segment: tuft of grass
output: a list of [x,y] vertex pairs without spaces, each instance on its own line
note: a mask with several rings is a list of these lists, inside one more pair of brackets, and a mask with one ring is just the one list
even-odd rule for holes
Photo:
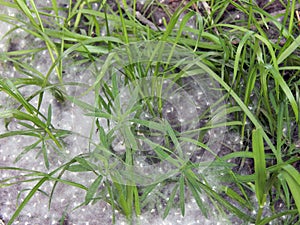
[[[0,78],[0,90],[14,105],[0,112],[0,118],[4,119],[7,129],[12,121],[16,121],[23,128],[19,130],[7,130],[0,138],[7,138],[18,135],[34,137],[35,141],[21,151],[16,161],[31,151],[39,149],[46,168],[51,168],[47,153],[50,148],[64,155],[64,137],[74,135],[73,131],[54,128],[52,106],[48,104],[47,113],[43,114],[40,109],[48,91],[58,100],[72,102],[84,110],[87,116],[92,117],[98,135],[96,140],[88,138],[89,152],[75,157],[61,166],[48,173],[15,167],[0,167],[1,170],[13,170],[20,173],[21,182],[36,182],[7,223],[12,225],[23,209],[46,182],[54,181],[55,185],[49,194],[49,207],[58,182],[86,190],[83,206],[101,200],[111,204],[114,223],[116,219],[115,209],[124,214],[130,223],[146,211],[150,197],[159,185],[171,189],[168,197],[160,195],[159,200],[167,200],[161,217],[166,218],[174,207],[180,209],[182,215],[187,214],[185,205],[190,194],[195,200],[203,216],[210,216],[207,204],[201,197],[204,192],[210,202],[224,217],[229,213],[244,223],[266,224],[271,223],[298,224],[300,211],[299,136],[299,47],[300,43],[298,22],[294,16],[297,0],[288,1],[285,12],[275,15],[256,5],[254,1],[207,1],[210,10],[204,14],[191,9],[202,1],[192,0],[174,12],[165,30],[153,29],[139,20],[136,14],[136,0],[131,5],[122,0],[118,4],[118,11],[113,11],[106,1],[101,1],[96,11],[94,7],[95,0],[71,2],[68,9],[59,6],[55,0],[46,8],[38,8],[34,0],[27,3],[21,0],[12,2],[0,1],[0,6],[17,10],[17,16],[0,15],[0,20],[13,26],[3,38],[12,37],[20,30],[39,42],[38,46],[29,46],[25,49],[3,52],[0,56],[1,64],[10,62],[19,74],[14,78]],[[175,71],[182,66],[191,77],[204,73],[219,85],[217,89],[223,93],[221,101],[226,100],[226,106],[215,105],[215,115],[209,115],[209,109],[201,116],[206,125],[189,132],[200,133],[196,139],[181,135],[171,123],[162,121],[164,102],[162,98],[164,90],[159,78],[170,79],[179,85],[186,74]],[[239,149],[231,150],[224,155],[217,156],[209,169],[218,171],[218,167],[225,168],[220,177],[221,187],[216,191],[203,174],[197,170],[207,162],[186,161],[180,143],[190,143],[209,152],[213,152],[204,140],[209,131],[226,125],[228,132],[236,130],[245,144]],[[82,95],[93,92],[96,101],[90,104],[67,94],[66,89],[69,85],[83,85],[64,81],[64,61],[68,58],[76,60],[78,65],[91,66],[96,80]],[[144,142],[153,149],[154,154],[146,156],[153,162],[166,161],[176,168],[176,173],[160,175],[147,186],[139,185],[145,178],[136,176],[135,171],[130,170],[134,165],[134,157],[140,147],[140,142]],[[136,63],[130,47],[141,41],[160,41],[169,45],[159,45],[147,54],[150,58],[148,63]],[[67,173],[92,173],[95,177],[90,187],[62,178]],[[51,64],[44,74],[31,62],[44,51],[48,53]],[[113,72],[112,65],[119,66],[115,57],[124,44],[128,64]],[[121,105],[120,93],[129,82],[132,90],[126,109]],[[177,46],[196,57],[171,61]],[[124,138],[124,153],[114,151],[113,146],[120,132]],[[146,80],[157,98],[150,97],[140,80],[148,77],[150,72],[155,79]],[[147,133],[150,129],[154,134],[164,137],[164,144],[152,142]],[[14,176],[0,180],[0,188],[16,184]],[[150,121],[140,117],[146,112],[159,120]],[[226,117],[226,123],[214,123],[214,116]],[[196,27],[192,28],[186,25],[190,19],[196,20]],[[230,3],[236,9],[228,14],[227,8]],[[35,87],[28,93],[21,91],[28,87]],[[248,164],[247,175],[241,173],[239,169],[245,169]],[[97,60],[104,55],[108,56],[104,62]],[[168,58],[165,63],[160,62],[161,56]],[[115,162],[120,162],[125,166],[120,169]],[[282,202],[283,208],[278,208],[278,202]],[[111,73],[110,79],[106,79],[107,73]],[[283,15],[282,23],[277,20]],[[237,14],[240,19],[234,19]],[[101,69],[96,68],[101,63]]]

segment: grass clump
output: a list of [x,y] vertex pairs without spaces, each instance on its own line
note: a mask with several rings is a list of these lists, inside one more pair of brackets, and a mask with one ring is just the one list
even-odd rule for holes
[[[18,135],[34,137],[35,141],[21,150],[17,160],[31,151],[39,148],[45,165],[52,172],[45,172],[15,167],[0,167],[1,170],[12,170],[26,174],[21,182],[37,181],[10,219],[8,224],[12,224],[32,197],[39,191],[46,182],[55,182],[50,195],[49,206],[58,183],[74,186],[86,192],[83,206],[101,200],[111,204],[114,223],[116,219],[115,209],[124,214],[130,223],[134,223],[134,217],[142,214],[149,209],[150,195],[159,193],[161,187],[168,189],[168,196],[161,195],[157,198],[164,203],[163,218],[167,217],[171,209],[177,207],[185,215],[188,196],[192,196],[204,216],[209,216],[209,210],[202,198],[203,192],[220,215],[231,219],[258,224],[299,224],[300,202],[299,145],[299,47],[300,43],[298,22],[296,16],[298,1],[273,1],[262,7],[253,1],[191,1],[167,12],[169,20],[164,22],[164,26],[156,26],[149,16],[138,11],[136,1],[129,4],[125,1],[70,1],[67,8],[53,0],[48,7],[39,7],[35,1],[17,1],[12,2],[0,1],[1,6],[15,10],[18,16],[0,15],[0,20],[13,26],[4,36],[13,38],[14,32],[21,30],[38,42],[38,47],[33,45],[25,49],[18,49],[1,53],[1,65],[9,63],[16,71],[15,77],[6,77],[3,73],[0,83],[1,94],[5,94],[14,105],[0,112],[7,129],[13,121],[20,125],[20,130],[9,130],[0,135],[0,139]],[[65,154],[66,144],[63,139],[76,134],[72,130],[56,128],[52,122],[53,118],[52,105],[46,103],[46,94],[51,94],[60,102],[71,102],[84,110],[85,115],[93,119],[93,126],[86,138],[88,151],[75,157],[54,169],[48,159],[49,152],[54,151],[62,158]],[[199,113],[196,109],[196,120],[199,124],[189,130],[182,129],[192,125],[183,123],[180,129],[170,120],[166,120],[163,113],[168,103],[164,94],[176,96],[177,89],[184,89],[187,94],[190,87],[185,83],[187,79],[200,78],[200,82],[216,83],[210,97],[219,99]],[[238,149],[232,149],[222,142],[217,152],[213,152],[207,137],[219,127],[226,127],[225,138],[228,133],[237,132],[243,143]],[[91,85],[67,81],[64,67],[67,59],[72,59],[75,65],[91,69],[94,78]],[[153,177],[138,173],[136,158],[141,158],[154,167],[165,161],[172,167],[171,173],[163,173]],[[215,158],[205,170],[199,170],[206,162],[194,160],[184,152],[186,146],[191,146],[200,151],[208,152]],[[64,179],[65,173],[94,173],[93,184],[87,185]],[[85,102],[67,93],[70,86],[87,87],[80,97],[92,93],[93,103]],[[51,63],[45,72],[40,72],[33,61],[45,51]],[[215,188],[206,175],[210,171],[221,173],[219,187]],[[1,179],[1,187],[13,185],[15,177]],[[268,7],[273,4],[280,4],[284,10],[270,12]],[[154,3],[147,0],[144,7],[158,7]],[[41,111],[44,104],[48,105],[46,114]],[[170,86],[163,86],[165,80],[172,81]],[[121,150],[116,149],[116,144],[121,144]],[[192,19],[194,27],[187,26]],[[123,93],[129,95],[125,102]],[[212,96],[221,92],[221,96]],[[145,150],[141,155],[139,149]]]

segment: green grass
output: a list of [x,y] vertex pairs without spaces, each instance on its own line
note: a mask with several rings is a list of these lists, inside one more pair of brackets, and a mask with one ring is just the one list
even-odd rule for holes
[[[14,167],[0,167],[1,170],[14,170],[27,175],[20,176],[23,182],[37,181],[15,212],[7,224],[12,224],[32,197],[39,191],[46,182],[55,182],[49,200],[49,206],[57,183],[74,186],[87,191],[83,204],[90,204],[100,200],[108,202],[112,206],[113,222],[116,208],[131,222],[145,211],[150,193],[155,193],[159,185],[172,188],[169,196],[160,196],[167,199],[162,217],[166,218],[172,207],[179,208],[184,216],[188,192],[194,198],[202,214],[208,217],[210,210],[200,196],[204,192],[219,213],[225,217],[228,212],[241,219],[244,223],[267,224],[271,221],[276,224],[299,224],[300,201],[299,147],[296,143],[299,138],[299,73],[300,69],[299,50],[300,40],[298,23],[294,14],[298,1],[289,1],[286,12],[281,15],[271,15],[250,1],[207,1],[211,12],[206,11],[203,16],[191,10],[179,23],[179,15],[194,4],[203,4],[199,1],[193,1],[174,12],[165,30],[153,30],[136,19],[135,15],[123,0],[122,2],[126,10],[112,11],[104,1],[98,12],[92,8],[93,0],[72,2],[68,10],[60,7],[55,0],[49,8],[37,8],[33,0],[26,5],[22,0],[10,2],[0,1],[0,6],[17,9],[17,16],[0,15],[0,20],[12,25],[12,29],[5,35],[13,38],[16,31],[21,30],[41,43],[42,47],[29,46],[25,49],[0,53],[1,65],[10,62],[21,76],[0,79],[0,90],[14,103],[12,107],[0,111],[0,116],[8,127],[13,118],[21,126],[22,130],[10,130],[0,135],[0,139],[20,135],[34,137],[36,141],[22,150],[16,160],[36,149],[40,149],[46,168],[50,168],[47,150],[56,152],[63,157],[65,145],[64,137],[73,135],[72,131],[59,129],[52,125],[52,108],[49,104],[47,114],[40,112],[45,94],[49,92],[59,101],[70,101],[83,109],[88,116],[93,118],[99,140],[88,142],[90,154],[79,155],[49,173]],[[208,121],[204,127],[193,131],[200,136],[195,139],[180,135],[169,122],[149,121],[140,118],[143,112],[148,112],[154,117],[161,118],[164,103],[161,98],[163,91],[160,79],[147,82],[158,97],[152,99],[139,82],[151,72],[156,78],[170,79],[179,84],[184,74],[176,71],[179,66],[191,74],[205,74],[216,83],[226,105],[218,104],[214,106],[216,116],[227,117],[226,124],[214,122],[213,117],[208,111],[201,116]],[[224,125],[230,131],[237,131],[245,144],[235,151],[216,158],[211,168],[217,171],[222,167],[221,187],[217,190],[206,180],[205,173],[197,173],[201,163],[186,162],[179,143],[190,143],[207,151],[212,151],[202,139],[207,131]],[[174,176],[160,176],[145,186],[138,184],[139,178],[131,179],[137,174],[128,170],[124,173],[118,171],[111,159],[133,167],[133,156],[139,148],[139,141],[143,141],[154,148],[156,160],[162,161],[166,160],[176,168]],[[76,60],[76,64],[92,68],[102,62],[100,70],[94,69],[95,81],[83,95],[92,92],[96,96],[93,104],[86,103],[76,97],[67,95],[66,88],[70,84],[64,80],[64,61],[67,57]],[[170,45],[160,45],[145,54],[150,59],[140,64],[132,53],[134,49],[125,47],[128,64],[119,71],[112,70],[113,63],[124,65],[111,54],[103,61],[99,61],[100,57],[108,53],[115,52],[125,44],[132,46],[141,41],[160,41]],[[94,173],[94,182],[88,187],[62,178],[65,172]],[[46,50],[52,64],[44,75],[30,61]],[[139,126],[165,137],[165,144],[158,144],[145,137],[146,133],[136,138]],[[120,105],[120,93],[124,84],[133,83],[131,97],[125,110]],[[124,154],[116,154],[111,148],[119,131],[123,135],[125,150]],[[238,20],[223,16],[229,3],[246,16]],[[172,59],[176,46],[186,50],[182,57],[192,54],[196,56],[188,61]],[[13,185],[15,177],[0,180],[0,188]],[[250,162],[249,175],[242,175],[239,171],[246,162]],[[196,28],[189,28],[186,23],[194,15],[196,19]],[[33,85],[36,91],[26,95],[20,90]],[[165,53],[168,59],[163,63],[159,62],[159,57]],[[275,204],[283,201],[284,207],[279,210]],[[268,36],[269,29],[275,30],[276,35]],[[39,100],[37,106],[32,103],[33,99]],[[111,79],[105,79],[107,73],[111,73]],[[282,24],[276,19],[283,15]],[[105,120],[108,130],[101,125]],[[232,166],[229,160],[237,164]],[[197,40],[191,37],[197,35]]]

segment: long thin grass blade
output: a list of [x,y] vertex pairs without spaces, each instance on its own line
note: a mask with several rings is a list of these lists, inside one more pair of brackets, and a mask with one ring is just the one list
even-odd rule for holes
[[294,167],[290,165],[287,165],[283,167],[284,171],[282,173],[283,176],[286,180],[288,185],[291,192],[296,205],[299,213],[300,215],[300,174]]
[[265,189],[266,185],[267,176],[266,165],[264,148],[263,137],[261,131],[261,129],[257,129],[253,131],[252,136],[252,142],[254,159],[255,177],[256,175],[255,184],[255,188],[256,196],[258,200],[260,207],[262,207],[265,205],[266,197]]

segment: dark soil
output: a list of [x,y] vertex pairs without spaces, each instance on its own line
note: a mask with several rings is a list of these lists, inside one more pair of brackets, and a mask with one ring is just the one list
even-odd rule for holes
[[[156,0],[152,1],[147,1],[143,4],[138,1],[136,7],[132,6],[131,1],[127,1],[128,6],[131,7],[131,11],[134,7],[142,16],[137,16],[137,20],[146,25],[148,25],[152,29],[162,30],[166,27],[164,25],[169,22],[173,14],[178,8],[183,7],[191,1],[189,0],[182,1],[180,0]],[[205,18],[205,17],[212,16],[212,19],[217,23],[237,24],[242,26],[247,24],[247,13],[243,12],[239,6],[243,6],[242,8],[250,9],[248,4],[247,6],[245,2],[238,0],[234,0],[232,4],[230,2],[225,10],[220,10],[216,12],[209,12],[212,11],[209,7],[209,5],[205,6],[206,1],[194,3],[189,9],[195,11]],[[283,13],[287,7],[290,7],[287,0],[271,0],[273,1],[265,0],[253,0],[254,7],[259,8],[272,15],[272,16],[276,16]],[[270,39],[277,39],[279,34],[278,32],[272,23],[268,23],[267,26],[262,26],[262,28],[266,34]],[[110,5],[111,9],[116,12],[118,11],[117,1],[113,0],[108,0],[106,4]],[[259,20],[261,20],[259,15],[253,14]],[[296,5],[296,9],[300,9],[300,4]],[[278,18],[278,20],[282,20],[284,18]],[[251,27],[255,30],[255,26]]]
[[[137,4],[137,10],[141,12],[147,18],[157,25],[161,25],[158,19],[165,18],[169,22],[170,17],[179,7],[183,7],[190,1],[186,0],[185,1],[177,0],[156,0],[158,1],[153,1],[148,5],[144,5],[140,3]],[[269,0],[257,0],[255,5],[260,8],[269,13],[274,14],[286,8],[279,0],[267,1]],[[241,1],[235,0],[235,5],[231,4],[228,5],[223,16],[225,18],[238,12],[241,14],[242,12],[239,11],[237,6],[242,5]],[[189,9],[199,11],[204,17],[208,13],[203,4],[199,2],[198,5],[195,4]],[[283,1],[286,3],[288,0]]]

